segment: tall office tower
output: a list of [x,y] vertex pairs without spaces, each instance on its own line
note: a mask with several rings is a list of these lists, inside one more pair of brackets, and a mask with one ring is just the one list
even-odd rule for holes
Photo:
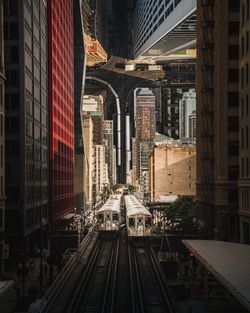
[[47,11],[46,2],[42,1],[4,1],[4,19],[6,86],[5,98],[6,160],[6,241],[10,248],[10,259],[20,261],[21,250],[25,255],[32,255],[35,244],[40,248],[46,248],[44,228],[48,218],[48,134],[47,67]]
[[192,111],[194,112],[191,112],[191,114],[189,114],[188,119],[188,128],[189,126],[188,135],[188,139],[189,137],[191,141],[196,142],[196,135],[197,137],[196,129],[196,125],[197,121],[196,123],[197,118],[196,115],[196,111]]
[[93,202],[97,202],[102,199],[101,198],[101,194],[103,191],[106,184],[108,185],[107,176],[107,169],[105,159],[105,147],[102,145],[93,145],[93,193],[94,191],[93,198]]
[[167,136],[175,139],[179,139],[179,102],[181,99],[183,95],[183,90],[179,88],[163,88],[162,103],[162,118],[164,122],[163,129],[163,133]]
[[4,57],[4,44],[3,21],[3,2],[4,1],[0,0],[0,276],[2,275],[3,269],[3,260],[4,238],[4,233],[5,227],[4,223],[5,217],[4,219],[5,213],[5,159],[4,155],[5,141],[5,135],[4,118],[5,111],[4,104],[5,84],[5,80]]
[[103,127],[104,133],[104,137],[106,156],[106,162],[108,165],[108,174],[110,185],[111,186],[115,185],[114,184],[114,179],[113,160],[114,139],[113,136],[113,121],[111,120],[104,120],[104,129]]
[[141,89],[136,98],[136,139],[140,141],[147,140],[154,140],[155,136],[155,97],[153,93],[150,89],[146,88],[141,88]]
[[196,0],[191,0],[187,1],[183,0],[154,1],[150,0],[137,0],[135,5],[134,16],[134,54],[136,59],[158,59],[171,52],[195,45],[196,35]]
[[50,163],[50,175],[49,179],[50,185],[50,221],[53,230],[56,230],[59,221],[65,214],[74,212],[74,48],[73,43],[74,39],[73,28],[73,2],[66,0],[52,0],[48,2],[48,33],[49,43],[48,47],[49,59],[49,79],[48,84],[49,88],[50,134],[50,151],[49,155]]
[[192,112],[196,110],[196,94],[194,89],[190,89],[188,92],[184,92],[182,98],[179,103],[179,138],[181,139],[185,138],[189,138],[189,116]]
[[239,97],[239,2],[224,0],[217,1],[203,0],[198,2],[198,8],[197,67],[196,91],[197,95],[197,132],[197,199],[200,209],[199,227],[201,231],[211,238],[233,241],[239,241],[238,214],[238,187],[237,183],[239,175],[239,119],[238,115]]
[[84,191],[83,187],[84,183],[84,167],[83,169],[84,161],[84,157],[83,142],[81,120],[81,114],[80,112],[82,103],[82,99],[84,91],[85,75],[86,66],[85,57],[84,42],[82,6],[82,1],[74,0],[74,123],[75,135],[74,137],[75,141],[74,146],[75,150],[74,159],[74,207],[79,211],[84,209]]
[[239,121],[240,137],[240,151],[239,156],[241,169],[239,179],[239,191],[240,205],[239,209],[240,217],[240,241],[243,243],[250,244],[250,172],[249,168],[250,156],[250,139],[249,135],[250,127],[249,99],[250,95],[250,87],[249,74],[250,56],[249,54],[250,48],[249,44],[250,8],[249,0],[242,0],[240,3],[241,12],[240,13],[240,67],[241,74],[240,93],[240,117]]
[[[142,88],[137,95],[136,100],[136,154],[137,158],[136,163],[136,172],[135,177],[139,185],[142,184],[142,173],[148,170],[148,158],[152,150],[154,145],[155,133],[155,97],[153,93],[150,89],[146,88]],[[147,185],[144,179],[143,185]]]

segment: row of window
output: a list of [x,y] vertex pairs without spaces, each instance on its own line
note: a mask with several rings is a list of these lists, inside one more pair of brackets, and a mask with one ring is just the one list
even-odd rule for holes
[[249,81],[249,65],[250,64],[246,63],[244,68],[243,66],[241,69],[241,88],[243,88],[248,85]]
[[241,11],[241,22],[243,28],[245,24],[245,22],[249,20],[250,12],[250,0],[245,0],[245,4],[243,6],[242,4]]
[[241,128],[241,147],[242,149],[247,148],[248,148],[249,142],[249,130],[247,125],[245,128]]
[[243,118],[248,117],[249,107],[248,102],[249,104],[249,98],[247,94],[245,97],[242,97],[241,102],[241,117]]
[[249,191],[247,190],[242,190],[241,193],[241,208],[248,211],[250,208],[250,204]]
[[241,177],[249,178],[249,158],[242,158],[241,161]]

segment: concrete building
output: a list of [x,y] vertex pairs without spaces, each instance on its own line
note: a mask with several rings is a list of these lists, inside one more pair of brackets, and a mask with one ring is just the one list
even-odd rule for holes
[[163,124],[163,133],[167,136],[175,139],[179,139],[179,103],[181,99],[183,94],[183,90],[180,88],[163,88],[162,105],[162,109],[163,113],[162,114],[164,123]]
[[240,163],[239,186],[239,195],[240,233],[240,241],[243,243],[250,244],[250,167],[249,169],[250,163],[250,122],[249,103],[250,91],[249,72],[250,58],[249,53],[250,49],[249,45],[250,17],[250,12],[249,1],[242,0],[240,3],[240,11],[241,9],[240,18],[240,70],[241,74],[240,89],[240,116],[239,120],[240,140],[240,146],[239,155]]
[[20,262],[22,252],[32,258],[36,246],[41,249],[47,248],[46,226],[48,222],[48,204],[49,200],[48,177],[48,83],[47,30],[47,6],[45,1],[21,1],[3,1],[4,9],[5,64],[6,76],[5,103],[5,131],[6,147],[5,151],[6,202],[6,218],[5,222],[6,232],[6,242],[9,247],[10,259],[14,262]]
[[94,202],[98,202],[101,198],[101,194],[103,193],[104,187],[108,185],[109,183],[107,179],[108,175],[107,174],[107,168],[105,160],[105,149],[104,145],[93,145],[93,170],[92,174],[93,182],[93,193],[94,191],[93,200]]
[[138,0],[136,3],[134,13],[134,56],[136,59],[153,60],[161,59],[166,55],[178,50],[189,47],[192,47],[196,41],[196,0],[176,0],[162,1]]
[[3,24],[4,26],[3,19],[3,2],[4,1],[0,0],[0,276],[2,275],[4,268],[3,269],[4,249],[4,242],[5,220],[5,152],[5,126],[4,122],[5,118],[5,106],[4,102],[5,88],[5,80],[4,57],[4,41]]
[[148,88],[141,88],[136,98],[136,138],[138,141],[153,140],[154,140],[155,134],[155,97],[152,91]]
[[[239,118],[238,114],[239,108],[239,2],[225,0],[215,1],[205,0],[197,2],[198,6],[197,66],[196,90],[197,96],[197,133],[197,200],[200,210],[199,225],[200,231],[210,238],[233,241],[239,241],[238,209],[239,205],[238,188],[239,166]],[[245,79],[249,74],[243,73]]]
[[114,137],[113,128],[113,120],[104,120],[104,129],[103,127],[104,133],[104,140],[106,156],[106,162],[108,166],[108,177],[110,185],[111,186],[115,185],[114,184],[114,169],[113,154],[114,144],[114,140],[113,135]]
[[196,110],[196,94],[194,89],[190,89],[188,92],[184,92],[182,98],[179,102],[179,139],[188,138],[189,138],[190,134],[189,133],[189,116],[192,112]]
[[[146,186],[144,189],[147,189],[148,182],[145,181],[146,176],[142,174],[148,171],[148,158],[152,151],[154,144],[156,123],[155,118],[155,96],[152,91],[148,88],[141,88],[136,94],[136,124],[135,151],[133,152],[136,156],[135,163],[136,161],[135,170],[135,176],[136,184],[141,187]],[[145,182],[142,185],[142,180]]]
[[159,201],[162,196],[174,195],[185,196],[189,195],[194,197],[196,194],[196,148],[181,145],[180,142],[173,141],[173,144],[165,144],[155,147],[149,159],[149,189],[151,200],[156,202]]
[[[88,209],[92,207],[92,203],[93,199],[92,200],[93,193],[92,195],[93,177],[92,173],[93,171],[93,123],[91,117],[88,113],[82,111],[82,117],[81,115],[82,125],[83,140],[84,152],[84,161],[83,165],[84,177],[83,183],[84,203],[84,208]],[[81,165],[79,170],[81,171]]]
[[196,130],[196,111],[193,111],[193,113],[192,111],[190,115],[189,113],[188,120],[188,126],[189,128],[188,133],[188,137],[191,141],[196,142],[196,135],[197,137]]

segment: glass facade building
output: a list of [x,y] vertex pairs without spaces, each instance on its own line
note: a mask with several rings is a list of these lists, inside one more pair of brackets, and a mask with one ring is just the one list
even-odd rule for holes
[[73,1],[63,0],[52,0],[48,2],[48,44],[49,66],[49,111],[50,123],[49,127],[50,137],[50,151],[49,155],[50,169],[49,181],[51,186],[50,191],[50,209],[49,207],[51,225],[53,229],[59,219],[68,213],[72,213],[74,209],[74,54],[73,13]]
[[8,0],[4,2],[4,29],[6,82],[5,103],[6,117],[5,115],[6,147],[5,151],[6,161],[6,242],[10,247],[10,257],[14,260],[16,255],[20,257],[20,249],[25,250],[27,254],[31,254],[35,245],[45,247],[41,233],[48,220],[48,122],[47,79],[47,10],[46,3],[42,0],[17,0],[13,1]]

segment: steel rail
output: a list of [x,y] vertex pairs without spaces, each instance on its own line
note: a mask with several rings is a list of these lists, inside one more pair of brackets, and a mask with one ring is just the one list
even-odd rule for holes
[[[43,298],[42,305],[43,306],[39,309],[41,313],[47,313],[52,307],[54,303],[56,298],[62,289],[65,283],[65,282],[70,275],[77,264],[78,259],[77,256],[77,252],[75,252],[65,265],[62,270],[56,278],[51,286],[48,290]],[[80,254],[84,254],[83,253],[89,244],[92,238],[92,233],[88,233],[86,237],[84,239],[80,247]]]

